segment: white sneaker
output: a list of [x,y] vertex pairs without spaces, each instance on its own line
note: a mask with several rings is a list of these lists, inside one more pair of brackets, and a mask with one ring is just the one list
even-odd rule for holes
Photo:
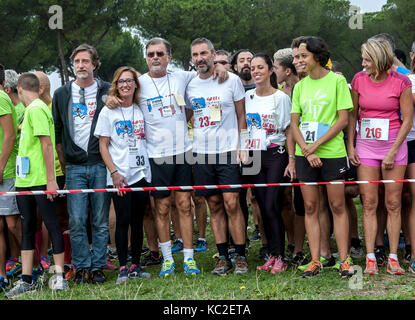
[[55,275],[55,276],[52,277],[49,283],[50,285],[51,290],[56,291],[62,291],[70,289],[67,281],[64,277]]

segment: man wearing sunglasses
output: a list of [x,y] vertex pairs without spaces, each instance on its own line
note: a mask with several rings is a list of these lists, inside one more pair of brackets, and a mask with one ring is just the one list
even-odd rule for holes
[[[94,78],[94,72],[100,65],[98,54],[95,48],[86,44],[82,44],[75,49],[70,57],[75,71],[76,79],[69,82],[55,91],[52,104],[52,108],[55,125],[56,139],[56,147],[63,172],[66,176],[66,189],[97,189],[106,187],[106,167],[101,157],[99,149],[99,141],[94,135],[97,120],[100,112],[103,107],[110,84]],[[108,216],[110,200],[108,193],[80,193],[68,195],[67,199],[73,263],[76,270],[75,280],[77,284],[88,282],[101,283],[106,280],[103,270],[106,265],[106,250],[109,237]],[[87,233],[87,221],[89,217],[89,207],[91,207],[92,245],[92,250],[90,250]]]

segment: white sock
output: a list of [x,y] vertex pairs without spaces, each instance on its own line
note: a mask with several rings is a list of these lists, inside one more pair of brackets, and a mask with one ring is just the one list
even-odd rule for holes
[[161,249],[164,261],[167,261],[174,262],[174,260],[172,256],[171,247],[171,241],[166,241],[168,242],[160,243],[160,247]]
[[372,260],[376,260],[376,257],[374,253],[368,253],[367,256],[368,259]]
[[185,249],[184,247],[183,251],[184,259],[185,263],[189,258],[193,259],[194,250],[192,249]]
[[395,260],[398,260],[398,258],[397,254],[389,254],[389,257]]
[[204,238],[198,238],[198,240],[202,241],[206,241],[206,239]]

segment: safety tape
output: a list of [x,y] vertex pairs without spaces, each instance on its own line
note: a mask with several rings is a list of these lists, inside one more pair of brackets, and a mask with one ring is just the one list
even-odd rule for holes
[[0,192],[0,196],[9,196],[32,195],[38,195],[57,194],[61,195],[70,194],[85,193],[116,192],[120,191],[124,192],[149,191],[186,191],[199,190],[218,189],[237,188],[260,187],[275,187],[282,186],[280,187],[293,186],[308,186],[331,185],[348,185],[371,184],[405,183],[414,183],[415,179],[404,179],[400,180],[382,180],[360,181],[343,181],[321,182],[309,182],[287,183],[277,183],[255,184],[243,184],[221,185],[188,186],[149,187],[125,188],[84,189],[62,190],[48,191],[44,190],[9,192]]

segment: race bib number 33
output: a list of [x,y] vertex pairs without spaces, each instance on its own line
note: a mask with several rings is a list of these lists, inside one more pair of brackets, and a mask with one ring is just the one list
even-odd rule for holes
[[388,140],[389,130],[389,119],[362,118],[361,123],[361,138],[366,140],[371,139],[380,140],[384,141]]

